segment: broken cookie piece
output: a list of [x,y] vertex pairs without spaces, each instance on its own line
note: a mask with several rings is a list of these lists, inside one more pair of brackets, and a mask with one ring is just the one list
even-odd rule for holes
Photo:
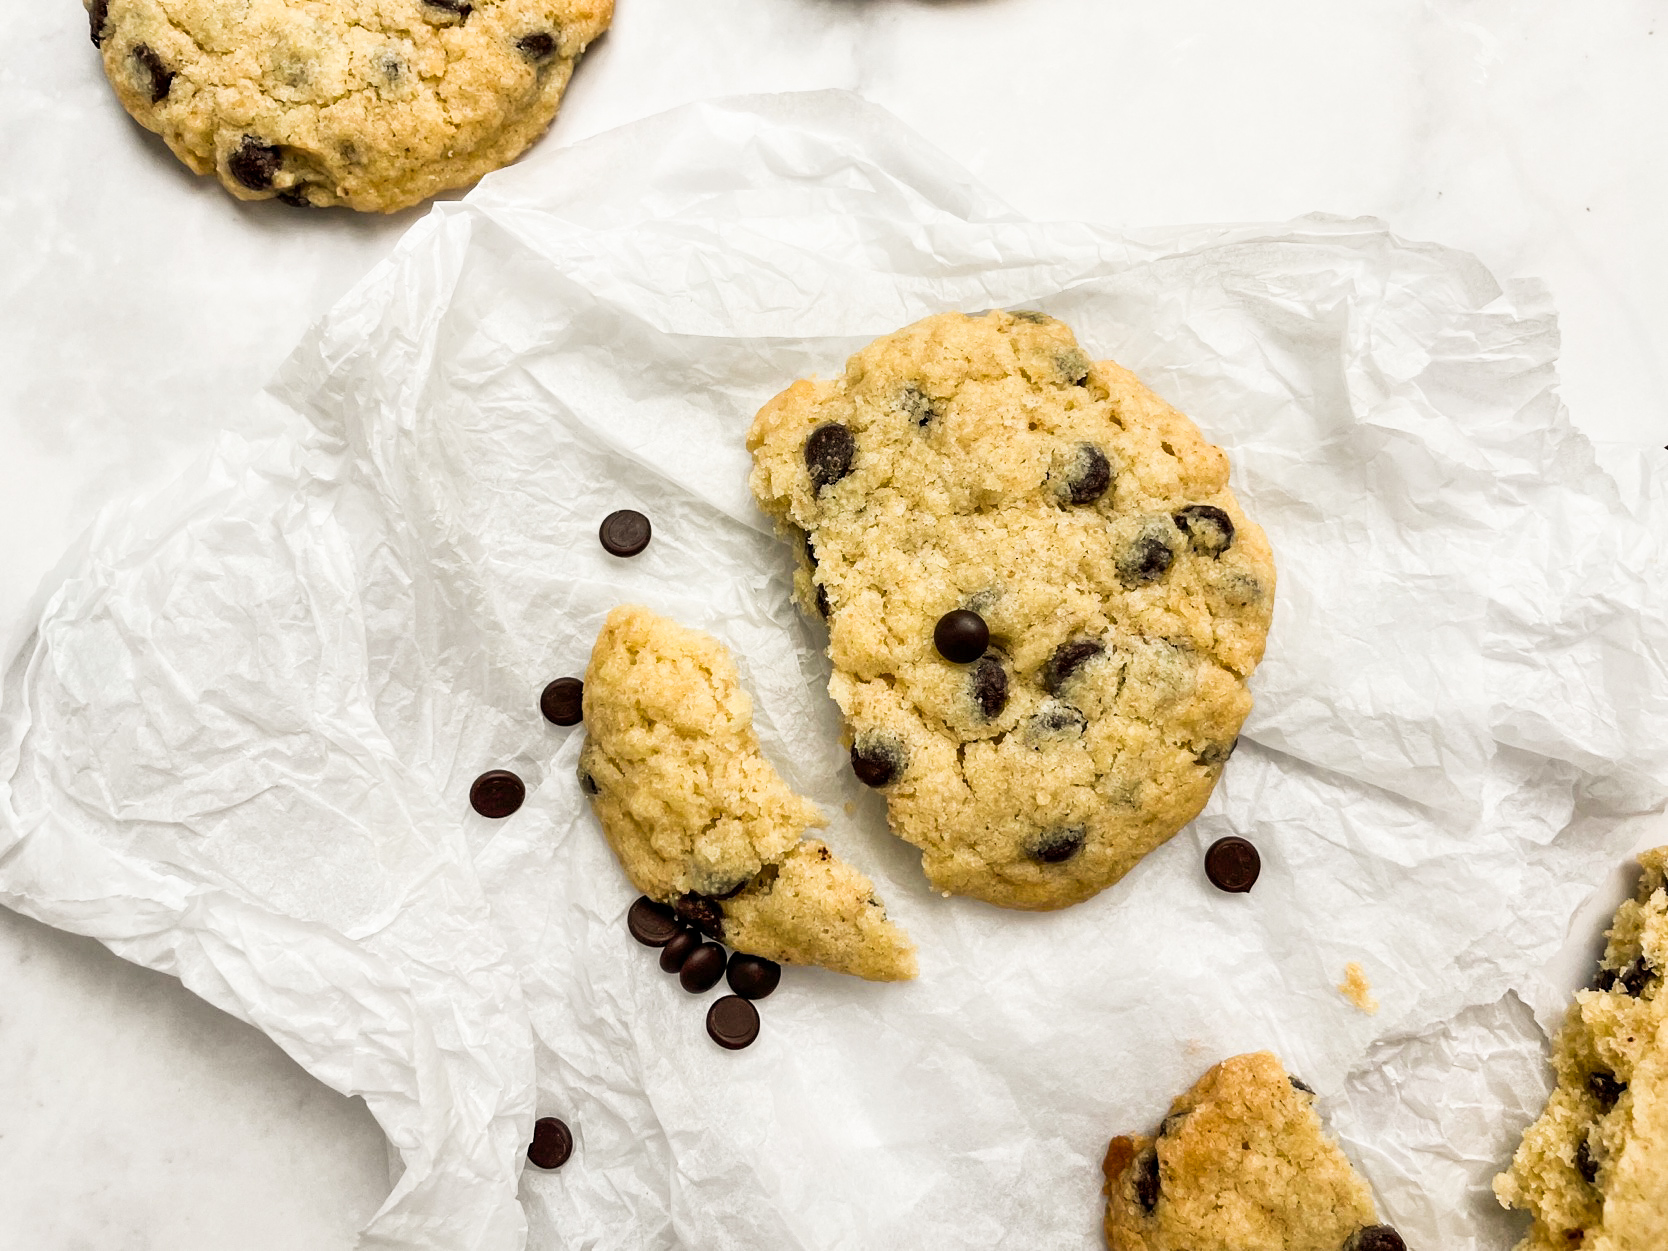
[[838,860],[821,841],[802,839],[806,830],[826,824],[815,804],[792,791],[761,753],[751,720],[751,704],[728,653],[716,640],[633,605],[612,611],[595,644],[582,689],[587,737],[580,759],[580,780],[629,879],[643,894],[672,906],[680,918],[739,951],[786,963],[817,965],[876,981],[907,980],[916,974],[915,949],[901,929],[888,920],[866,876]]

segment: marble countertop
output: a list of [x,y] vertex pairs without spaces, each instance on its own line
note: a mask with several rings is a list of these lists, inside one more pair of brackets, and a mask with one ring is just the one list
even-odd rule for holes
[[[891,110],[1026,215],[1130,225],[1281,219],[1312,211],[1381,217],[1399,234],[1472,250],[1503,280],[1544,280],[1561,314],[1563,394],[1576,423],[1598,441],[1668,445],[1668,238],[1658,220],[1668,197],[1668,120],[1659,85],[1668,77],[1668,12],[1646,0],[1580,7],[1543,0],[1234,4],[1219,0],[718,0],[619,0],[615,27],[586,58],[553,131],[530,156],[689,100],[724,94],[846,87]],[[375,219],[334,212],[303,223],[270,205],[241,205],[186,171],[120,111],[101,76],[79,5],[60,0],[16,12],[0,92],[7,185],[0,193],[0,277],[6,332],[0,345],[0,640],[9,644],[28,621],[33,590],[111,494],[166,480],[232,421],[309,323],[386,252],[422,210]],[[0,1131],[0,1225],[7,1245],[34,1249],[320,1251],[347,1247],[390,1184],[382,1137],[362,1105],[315,1084],[263,1036],[207,1006],[166,977],[122,963],[98,946],[0,910],[0,1082],[9,1112]]]

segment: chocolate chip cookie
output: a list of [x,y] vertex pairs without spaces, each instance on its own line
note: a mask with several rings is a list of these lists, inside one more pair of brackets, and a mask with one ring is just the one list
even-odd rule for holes
[[1324,1130],[1312,1106],[1312,1091],[1287,1075],[1275,1055],[1264,1052],[1233,1057],[1215,1066],[1173,1104],[1155,1136],[1120,1136],[1111,1140],[1103,1165],[1107,1203],[1105,1233],[1111,1251],[1405,1251],[1405,1243],[1392,1227],[1377,1223],[1370,1189]]
[[1553,1061],[1558,1081],[1541,1117],[1526,1130],[1509,1170],[1495,1179],[1494,1188],[1503,1205],[1530,1211],[1535,1219],[1518,1250],[1642,1251],[1668,1247],[1668,995],[1662,988],[1668,948],[1668,846],[1641,855],[1644,872],[1635,898],[1624,903],[1616,914],[1594,988],[1579,991],[1554,1044]]
[[803,610],[828,621],[832,695],[847,717],[855,775],[886,794],[893,830],[922,850],[924,870],[936,887],[1010,907],[1044,909],[1074,904],[1109,886],[1202,810],[1252,703],[1245,682],[1262,655],[1276,587],[1273,560],[1263,532],[1243,515],[1228,487],[1228,461],[1189,421],[1113,362],[1092,363],[1064,324],[1035,312],[934,315],[854,354],[838,380],[799,380],[760,410],[749,433],[753,493],[799,552],[796,592]]
[[140,124],[161,135],[179,158],[197,173],[213,172],[238,199],[280,198],[298,204],[389,211],[412,205],[443,189],[462,186],[513,160],[549,126],[580,54],[611,22],[612,0],[87,0],[92,37],[120,101]]
[[716,640],[632,605],[613,610],[598,637],[584,681],[583,710],[587,734],[578,776],[629,879],[642,894],[671,906],[682,919],[738,951],[781,962],[818,965],[874,981],[909,979],[916,975],[915,950],[904,932],[889,920],[867,877],[837,859],[823,842],[802,838],[806,830],[826,824],[815,804],[792,791],[761,753],[752,725],[750,703],[727,651]]

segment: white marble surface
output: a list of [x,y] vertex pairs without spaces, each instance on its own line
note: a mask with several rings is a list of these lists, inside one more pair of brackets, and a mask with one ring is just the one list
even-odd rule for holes
[[[1668,445],[1664,342],[1668,340],[1668,240],[1657,220],[1668,197],[1668,113],[1659,103],[1668,68],[1668,10],[1643,0],[1587,7],[1526,0],[1234,4],[1221,0],[620,0],[615,28],[585,62],[546,149],[691,99],[738,92],[846,86],[891,109],[1027,215],[1135,224],[1283,218],[1312,210],[1381,216],[1402,234],[1472,249],[1503,279],[1538,277],[1550,284],[1564,320],[1564,393],[1576,422],[1599,440]],[[26,621],[32,591],[105,497],[165,477],[214,437],[318,313],[382,255],[417,213],[374,219],[238,205],[179,166],[118,110],[99,73],[79,6],[58,0],[14,12],[0,82],[0,294],[0,642]],[[0,1246],[111,1251],[344,1248],[388,1186],[381,1137],[362,1107],[316,1085],[261,1036],[199,1003],[167,978],[125,965],[94,945],[0,911],[0,1088],[9,1111],[0,1130]]]

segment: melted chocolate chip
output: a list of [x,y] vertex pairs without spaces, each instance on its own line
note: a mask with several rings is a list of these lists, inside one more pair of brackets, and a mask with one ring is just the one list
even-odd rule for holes
[[673,910],[680,919],[712,938],[721,940],[723,936],[723,915],[716,899],[707,895],[688,893],[673,902]]
[[106,32],[108,21],[109,0],[93,0],[89,13],[90,34],[91,40],[95,47],[101,46]]
[[1406,1244],[1397,1231],[1389,1225],[1374,1225],[1357,1230],[1345,1243],[1341,1251],[1406,1251]]
[[473,5],[464,0],[421,0],[424,7],[434,10],[438,13],[450,17],[455,16],[461,26],[472,12]]
[[925,428],[939,414],[933,400],[918,386],[912,383],[905,386],[900,398],[900,406],[918,428]]
[[886,786],[902,774],[906,763],[902,744],[889,735],[870,734],[860,737],[854,744],[850,753],[851,765],[854,773],[865,785],[876,788]]
[[1601,967],[1594,979],[1594,987],[1600,991],[1608,991],[1614,987],[1618,976],[1616,971]]
[[689,954],[701,946],[701,937],[698,931],[691,928],[680,928],[665,945],[662,949],[659,961],[661,969],[668,973],[678,973]]
[[1301,1092],[1312,1095],[1315,1093],[1313,1088],[1295,1076],[1288,1076],[1288,1081],[1292,1088]]
[[1155,522],[1149,522],[1116,559],[1117,568],[1121,578],[1127,586],[1145,585],[1157,581],[1167,573],[1174,561],[1176,553],[1171,545],[1170,532]]
[[707,942],[697,947],[686,956],[678,972],[680,984],[686,992],[698,994],[709,990],[721,980],[725,972],[726,962],[724,948],[717,943]]
[[475,811],[485,817],[497,819],[507,817],[519,809],[525,798],[525,787],[518,775],[506,770],[491,770],[479,776],[470,787],[469,800]]
[[644,896],[634,902],[628,912],[627,927],[632,937],[641,944],[652,947],[665,947],[681,928],[671,908]]
[[1629,996],[1638,997],[1649,983],[1653,971],[1642,956],[1632,961],[1618,976],[1618,980]]
[[582,790],[586,794],[593,797],[600,794],[600,789],[594,777],[582,767],[578,774],[578,780]]
[[714,1002],[709,1009],[706,1018],[706,1028],[710,1038],[720,1046],[730,1050],[740,1050],[752,1044],[758,1037],[760,1026],[759,1012],[747,999],[739,996],[724,996]]
[[957,609],[943,614],[936,623],[933,636],[935,648],[943,658],[957,664],[970,664],[984,655],[989,645],[990,631],[984,619],[976,612],[966,609]]
[[1077,640],[1064,643],[1057,647],[1044,666],[1043,683],[1046,690],[1053,695],[1059,694],[1062,688],[1088,661],[1104,653],[1105,649],[1101,643],[1090,640]]
[[1590,1184],[1596,1184],[1598,1169],[1598,1165],[1592,1155],[1588,1139],[1583,1139],[1576,1149],[1575,1156],[1575,1167],[1585,1181]]
[[1621,1095],[1627,1088],[1626,1084],[1618,1080],[1611,1071],[1595,1071],[1588,1076],[1586,1083],[1587,1088],[1604,1110],[1608,1111],[1615,1106]]
[[549,32],[535,32],[521,37],[516,42],[516,49],[530,60],[536,63],[544,62],[554,56],[558,47],[557,39]]
[[581,679],[569,676],[555,679],[544,688],[540,698],[540,711],[546,720],[558,726],[570,726],[581,723],[583,716],[583,683]]
[[1007,704],[1009,695],[1009,682],[1006,669],[996,656],[986,655],[973,668],[969,677],[970,692],[974,703],[985,720],[992,720],[1001,715]]
[[815,605],[820,616],[825,621],[829,620],[831,613],[831,606],[824,584],[818,583],[815,589]]
[[1237,747],[1238,737],[1225,744],[1211,744],[1195,755],[1195,762],[1201,766],[1211,768],[1218,767],[1225,763]]
[[1063,350],[1056,355],[1055,364],[1061,376],[1068,382],[1081,386],[1086,383],[1090,368],[1090,363],[1086,354],[1080,348],[1072,347]]
[[279,201],[289,206],[307,208],[313,207],[312,203],[305,191],[305,184],[299,184],[278,193],[276,197]]
[[1037,839],[1028,850],[1029,856],[1035,861],[1046,864],[1059,864],[1071,859],[1080,852],[1086,842],[1086,831],[1082,826],[1057,828],[1046,832]]
[[1212,558],[1219,557],[1232,543],[1236,529],[1227,513],[1219,508],[1207,505],[1191,505],[1173,514],[1173,522],[1186,536],[1193,551]]
[[282,166],[282,156],[278,147],[262,143],[252,135],[243,135],[238,147],[228,158],[227,167],[232,176],[242,185],[251,190],[260,191],[269,190]]
[[1064,468],[1059,470],[1056,494],[1063,503],[1077,506],[1092,504],[1103,496],[1111,484],[1113,476],[1111,464],[1104,451],[1096,444],[1084,442],[1072,449]]
[[846,477],[851,471],[856,451],[856,442],[849,429],[840,423],[829,422],[817,427],[806,440],[803,455],[815,491],[820,491]]
[[1027,722],[1026,739],[1034,746],[1045,741],[1065,741],[1080,737],[1086,728],[1087,722],[1083,714],[1077,709],[1067,704],[1049,701]]
[[606,552],[617,557],[634,557],[647,548],[652,536],[652,527],[648,517],[634,510],[627,509],[614,511],[605,518],[599,528],[599,540]]
[[1168,1136],[1179,1128],[1186,1120],[1188,1113],[1184,1111],[1170,1114],[1166,1116],[1159,1129],[1158,1137],[1163,1138]]
[[154,50],[144,43],[138,43],[131,49],[130,56],[137,72],[146,85],[151,103],[157,103],[166,98],[176,75],[164,63]]
[[1151,1213],[1155,1208],[1160,1196],[1160,1165],[1156,1151],[1150,1148],[1135,1161],[1134,1189],[1136,1198],[1146,1212]]
[[551,1170],[560,1168],[572,1157],[573,1139],[569,1128],[560,1118],[548,1117],[539,1119],[535,1122],[533,1138],[527,1152],[528,1161],[540,1169]]
[[1247,840],[1236,836],[1229,836],[1217,840],[1207,851],[1205,858],[1205,871],[1210,882],[1221,891],[1232,893],[1245,893],[1250,891],[1260,875],[1260,856],[1254,845]]
[[726,979],[732,991],[744,999],[755,1000],[767,997],[777,988],[781,977],[781,966],[776,962],[760,957],[737,952],[731,955],[726,972]]

